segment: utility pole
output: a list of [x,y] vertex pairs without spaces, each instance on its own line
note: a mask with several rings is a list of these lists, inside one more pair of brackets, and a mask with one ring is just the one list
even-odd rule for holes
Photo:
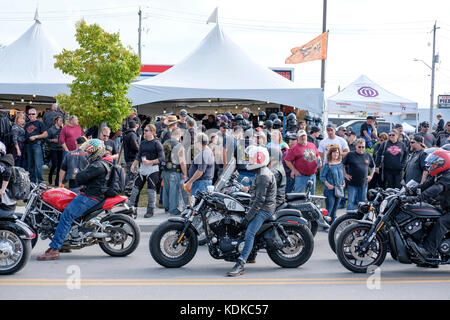
[[141,63],[141,41],[142,23],[142,12],[140,6],[139,9],[138,13],[139,21],[138,38],[138,53],[140,61]]
[[[322,33],[324,33],[327,31],[326,26],[327,5],[327,0],[324,0],[323,3],[323,22]],[[325,60],[322,60],[321,63],[321,87],[324,92],[325,80]],[[328,41],[327,42],[328,44]]]
[[433,29],[433,52],[432,61],[431,72],[432,70],[431,77],[431,84],[430,105],[430,128],[432,128],[433,118],[434,97],[434,88],[435,72],[436,54],[435,56],[436,38],[436,30],[439,29],[436,25],[436,20]]

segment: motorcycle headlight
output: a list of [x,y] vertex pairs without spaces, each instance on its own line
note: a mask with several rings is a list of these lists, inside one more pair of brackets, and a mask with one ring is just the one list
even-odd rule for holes
[[385,210],[388,202],[386,198],[385,200],[383,200],[380,206],[380,211],[378,212],[383,213]]

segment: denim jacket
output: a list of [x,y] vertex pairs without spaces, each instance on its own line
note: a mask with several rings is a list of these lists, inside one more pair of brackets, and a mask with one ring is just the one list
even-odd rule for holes
[[331,164],[325,163],[321,171],[320,175],[320,179],[324,184],[326,180],[329,184],[334,186],[338,184],[341,185],[345,182],[344,181],[343,165],[342,163],[336,164]]

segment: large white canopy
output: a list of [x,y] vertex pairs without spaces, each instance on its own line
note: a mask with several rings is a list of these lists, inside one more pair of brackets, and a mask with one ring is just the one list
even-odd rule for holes
[[417,103],[398,96],[386,90],[375,83],[362,74],[358,79],[341,91],[327,99],[327,108],[329,113],[347,113],[364,112],[370,115],[389,115],[411,113],[417,113],[418,105]]
[[42,26],[36,11],[35,23],[19,38],[4,49],[0,51],[0,94],[19,95],[33,95],[53,97],[60,93],[71,93],[67,85],[72,83],[72,77],[64,74],[58,69],[54,67],[55,60],[54,55],[58,54],[62,51],[59,47],[47,34]]
[[183,60],[168,70],[154,77],[137,82],[131,84],[128,97],[132,100],[134,106],[155,102],[180,99],[213,98],[224,98],[254,100],[276,103],[296,107],[320,114],[323,108],[323,91],[319,88],[306,89],[299,87],[290,81],[267,68],[256,63],[222,31],[218,23],[194,51]]

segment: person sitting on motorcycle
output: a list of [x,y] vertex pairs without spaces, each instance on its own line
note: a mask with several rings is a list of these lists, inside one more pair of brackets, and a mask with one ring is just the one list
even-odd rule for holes
[[14,159],[12,154],[7,154],[5,145],[0,141],[0,217],[7,217],[14,213],[16,206],[17,201],[12,199],[8,196],[7,189],[11,175],[11,167],[14,166]]
[[64,242],[74,220],[81,216],[87,211],[105,199],[104,195],[107,190],[107,169],[99,160],[107,160],[112,166],[113,160],[106,152],[105,146],[102,140],[96,139],[90,139],[82,149],[87,153],[88,159],[88,166],[77,174],[75,179],[77,184],[83,186],[77,195],[64,210],[62,214],[54,235],[48,249],[43,255],[38,256],[37,260],[42,261],[59,259],[59,254]]
[[256,234],[264,222],[271,217],[275,210],[276,206],[276,200],[277,188],[275,178],[273,174],[267,166],[271,160],[267,148],[260,146],[249,146],[246,151],[247,151],[249,161],[247,165],[247,170],[253,171],[255,175],[249,191],[252,199],[249,210],[242,222],[243,226],[247,226],[245,234],[244,247],[235,265],[231,271],[226,274],[229,276],[238,276],[244,274],[244,266],[253,249],[254,239]]
[[419,185],[410,191],[415,194],[419,188],[421,191],[420,195],[413,197],[408,197],[407,202],[416,202],[420,201],[429,202],[435,199],[439,199],[443,214],[438,220],[424,241],[422,246],[417,244],[409,238],[408,242],[417,254],[425,260],[433,257],[441,242],[450,229],[450,152],[442,149],[438,149],[426,157],[425,162],[429,172],[429,176],[423,184]]

